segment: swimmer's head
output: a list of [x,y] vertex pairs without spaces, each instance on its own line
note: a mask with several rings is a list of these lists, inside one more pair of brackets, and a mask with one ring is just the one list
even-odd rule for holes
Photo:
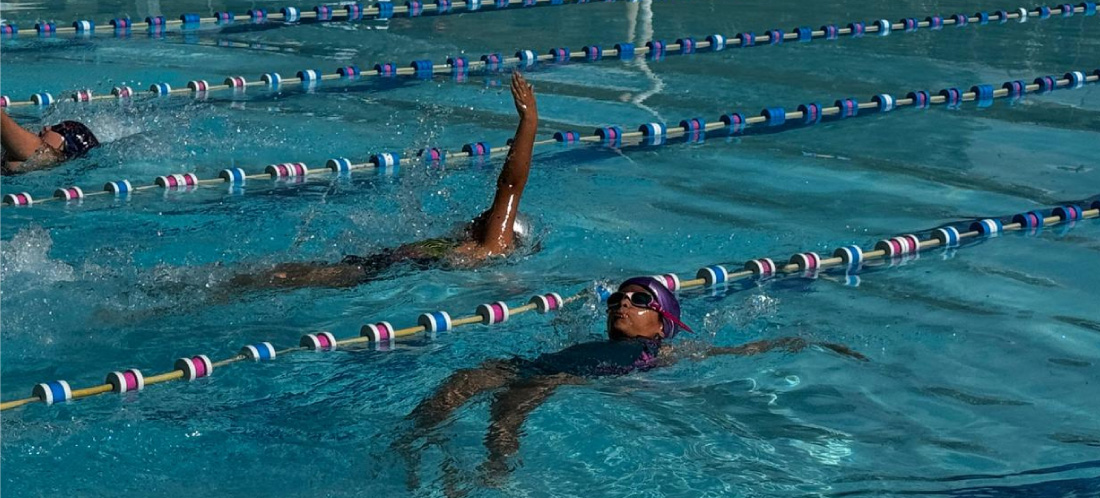
[[607,327],[609,339],[618,340],[631,338],[668,339],[672,338],[680,328],[691,330],[679,320],[681,314],[678,298],[662,283],[653,277],[636,277],[624,281],[608,299],[608,316]]
[[58,150],[64,160],[75,158],[84,155],[91,149],[101,145],[97,138],[85,124],[75,121],[65,121],[58,124],[45,128],[40,135],[46,143]]

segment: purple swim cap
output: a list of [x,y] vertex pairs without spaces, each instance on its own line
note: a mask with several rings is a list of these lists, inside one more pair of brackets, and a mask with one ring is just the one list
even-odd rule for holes
[[677,297],[658,279],[649,276],[631,278],[621,283],[618,290],[622,291],[626,286],[637,285],[647,289],[656,299],[656,303],[659,307],[658,311],[662,316],[662,326],[665,339],[670,339],[675,336],[680,328],[691,331],[680,319],[681,311]]

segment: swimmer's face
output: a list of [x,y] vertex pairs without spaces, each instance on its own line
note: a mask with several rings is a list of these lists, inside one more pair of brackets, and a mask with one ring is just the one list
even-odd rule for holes
[[[617,303],[609,303],[607,325],[608,337],[613,340],[619,340],[631,338],[645,338],[654,339],[660,337],[663,331],[661,316],[658,312],[652,309],[636,306],[631,299],[625,298]],[[652,295],[646,288],[638,285],[630,285],[623,288],[620,292]]]
[[43,145],[36,150],[34,155],[27,159],[37,164],[46,165],[56,163],[64,160],[64,149],[65,137],[49,128],[45,127],[39,132],[38,136],[42,141]]
[[44,127],[39,133],[38,135],[44,143],[53,149],[59,151],[63,148],[65,139],[62,135],[54,131],[49,127]]

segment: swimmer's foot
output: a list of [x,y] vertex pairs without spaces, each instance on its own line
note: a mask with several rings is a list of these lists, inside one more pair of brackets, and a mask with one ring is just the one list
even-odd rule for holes
[[173,310],[171,307],[162,307],[140,310],[121,310],[102,307],[98,307],[92,314],[92,321],[96,322],[101,325],[114,326],[122,326],[140,323],[155,318],[161,317],[172,314]]
[[858,352],[853,350],[846,346],[838,344],[821,342],[815,344],[817,345],[833,351],[839,354],[861,361],[869,361],[869,358]]

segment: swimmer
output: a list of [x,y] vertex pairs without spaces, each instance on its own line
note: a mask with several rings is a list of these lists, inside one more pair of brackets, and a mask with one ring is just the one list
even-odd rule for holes
[[56,125],[44,127],[37,135],[21,127],[3,111],[0,111],[0,140],[3,150],[0,160],[0,174],[11,175],[49,168],[68,160],[83,156],[91,149],[101,145],[96,136],[82,123],[75,121],[64,121]]
[[[479,393],[501,389],[491,403],[489,425],[485,443],[489,452],[488,459],[482,469],[491,478],[507,471],[506,458],[518,452],[520,430],[526,418],[560,386],[584,384],[595,378],[641,372],[675,363],[669,341],[682,329],[692,331],[681,321],[679,301],[659,280],[651,277],[636,277],[625,281],[607,300],[606,340],[578,344],[557,352],[544,354],[532,359],[491,360],[474,369],[459,370],[440,385],[432,396],[421,402],[410,414],[411,430],[394,443],[395,448],[406,459],[410,489],[418,486],[419,453],[413,450],[413,442],[422,437],[429,437],[432,431],[449,418],[450,414]],[[830,343],[811,343],[801,338],[787,337],[773,340],[761,340],[733,347],[709,347],[702,356],[729,355],[749,356],[774,350],[798,352],[809,346],[818,346],[865,362],[867,357],[844,346]]]
[[515,106],[520,119],[512,144],[497,182],[497,187],[491,206],[472,221],[459,234],[415,242],[367,256],[348,255],[340,263],[284,263],[258,274],[242,274],[232,277],[227,284],[230,289],[287,289],[313,287],[353,287],[370,280],[392,266],[404,263],[419,268],[438,266],[465,268],[478,266],[494,259],[511,255],[517,244],[517,220],[520,200],[528,179],[534,141],[538,123],[538,113],[533,89],[519,72],[513,72],[511,90]]

